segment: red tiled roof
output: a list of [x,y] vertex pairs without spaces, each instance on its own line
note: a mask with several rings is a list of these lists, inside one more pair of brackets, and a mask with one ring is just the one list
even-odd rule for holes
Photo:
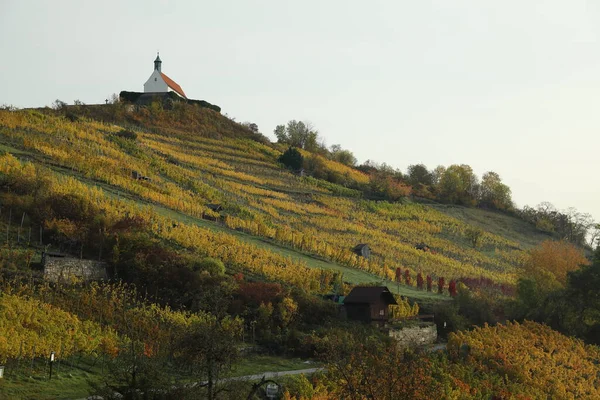
[[161,76],[165,82],[168,86],[170,88],[176,92],[183,97],[187,99],[187,97],[180,86],[174,81],[163,73],[161,71]]

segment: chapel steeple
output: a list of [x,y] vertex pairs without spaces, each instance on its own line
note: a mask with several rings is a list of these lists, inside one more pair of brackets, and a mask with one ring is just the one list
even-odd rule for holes
[[162,62],[159,56],[159,54],[157,51],[157,56],[154,62],[154,69],[157,70],[159,71],[157,72],[161,72],[161,66]]

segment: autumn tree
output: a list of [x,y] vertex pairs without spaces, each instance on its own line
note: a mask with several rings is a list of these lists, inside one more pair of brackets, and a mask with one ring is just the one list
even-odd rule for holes
[[433,280],[431,276],[429,275],[427,275],[426,278],[426,287],[428,292],[431,292],[433,287]]
[[328,373],[327,378],[331,381],[333,394],[342,399],[378,399],[383,400],[426,399],[439,398],[442,394],[440,385],[432,376],[429,360],[425,357],[402,352],[394,343],[384,343],[380,340],[375,338],[356,338],[347,333],[333,338],[328,342],[326,356]]
[[440,277],[439,279],[438,277],[438,282],[437,286],[438,288],[438,292],[439,294],[443,293],[444,288],[445,284],[445,280],[444,277]]
[[565,286],[567,279],[567,273],[578,269],[583,265],[589,264],[581,249],[565,241],[557,241],[547,240],[529,251],[529,255],[524,265],[521,275],[523,279],[529,279],[534,281],[539,290],[546,292]]
[[404,281],[406,285],[410,285],[411,283],[410,269],[406,269],[404,273]]
[[423,276],[421,272],[420,271],[417,275],[416,282],[417,280],[417,288],[420,290],[422,290],[424,285],[424,281]]

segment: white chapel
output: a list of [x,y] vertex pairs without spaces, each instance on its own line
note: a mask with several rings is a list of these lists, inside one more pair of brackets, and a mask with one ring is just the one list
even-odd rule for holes
[[158,93],[173,92],[183,98],[188,99],[184,92],[182,88],[174,81],[165,74],[161,72],[161,68],[162,60],[161,62],[158,52],[157,56],[154,62],[154,70],[152,74],[149,78],[144,85],[144,93]]

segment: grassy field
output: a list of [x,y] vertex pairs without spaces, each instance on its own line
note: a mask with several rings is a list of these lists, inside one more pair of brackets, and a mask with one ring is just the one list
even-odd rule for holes
[[[94,393],[92,384],[100,384],[102,380],[103,369],[100,362],[94,363],[92,359],[72,357],[69,363],[54,363],[52,378],[49,380],[49,366],[47,362],[37,359],[32,368],[30,361],[24,361],[18,366],[13,363],[7,367],[4,378],[0,380],[0,400],[47,400],[54,399],[61,400],[82,398]],[[259,374],[265,372],[276,372],[296,370],[319,367],[319,363],[304,360],[266,355],[252,354],[241,359],[233,368],[229,376],[234,377]],[[184,381],[190,380],[187,377]]]
[[9,364],[5,372],[5,378],[0,380],[0,400],[35,400],[68,399],[80,398],[89,395],[91,388],[90,384],[100,382],[101,368],[99,364],[94,365],[83,359],[77,363],[77,367],[57,362],[53,367],[52,379],[49,379],[49,367],[47,363],[37,359],[32,368],[30,362],[24,362],[18,367]]

